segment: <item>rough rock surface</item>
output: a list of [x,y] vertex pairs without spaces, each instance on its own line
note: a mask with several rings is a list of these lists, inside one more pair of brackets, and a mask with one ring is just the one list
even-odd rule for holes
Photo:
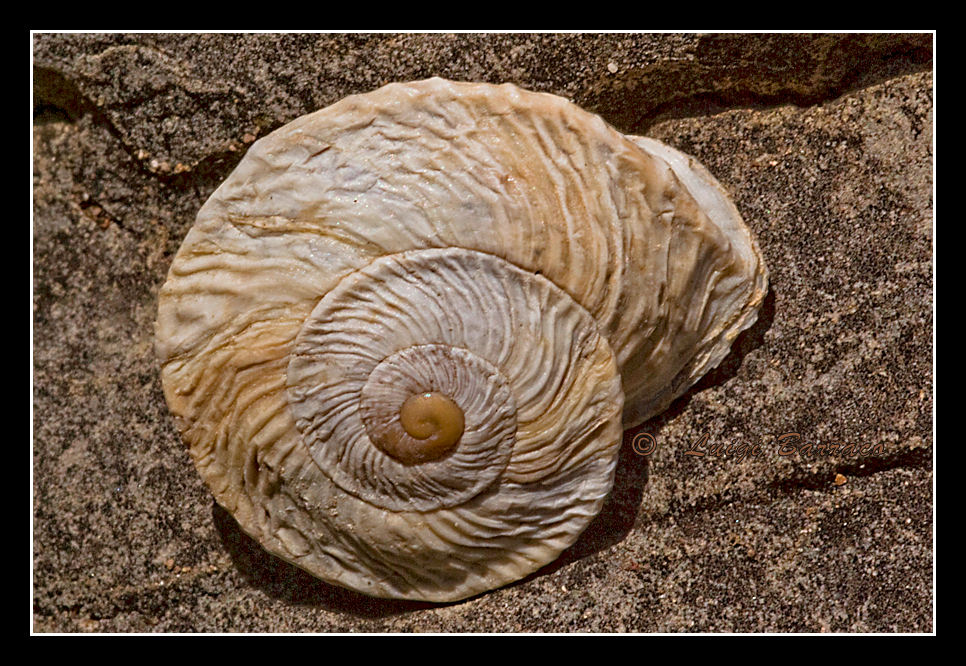
[[[33,35],[33,631],[48,632],[933,632],[933,35],[480,34],[222,35]],[[164,404],[152,344],[157,290],[199,207],[256,138],[309,111],[385,82],[430,77],[505,82],[564,95],[627,133],[647,134],[694,155],[727,187],[758,239],[771,272],[771,290],[758,324],[739,338],[730,357],[662,415],[626,434],[616,485],[603,513],[561,559],[522,582],[460,603],[444,605],[385,601],[334,588],[267,554],[217,506],[193,469]]]

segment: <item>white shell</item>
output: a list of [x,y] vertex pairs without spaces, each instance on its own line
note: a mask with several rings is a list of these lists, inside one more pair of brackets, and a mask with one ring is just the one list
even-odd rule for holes
[[[690,158],[649,138],[627,137],[560,97],[498,85],[431,80],[391,84],[302,117],[259,140],[204,206],[173,262],[160,296],[156,335],[165,395],[199,471],[221,505],[266,549],[325,580],[375,596],[443,601],[460,599],[517,580],[555,559],[598,513],[612,484],[623,429],[655,415],[725,357],[734,338],[754,322],[768,284],[755,241],[716,180]],[[467,425],[454,451],[421,464],[402,463],[372,444],[384,431],[399,429],[398,410],[407,397],[423,391],[443,391],[461,407]]]

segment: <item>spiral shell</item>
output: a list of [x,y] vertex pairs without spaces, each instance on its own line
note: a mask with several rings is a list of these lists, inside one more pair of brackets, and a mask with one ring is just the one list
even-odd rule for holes
[[766,271],[754,240],[715,179],[691,159],[651,139],[628,137],[562,98],[512,86],[432,80],[392,84],[301,117],[258,141],[203,207],[177,254],[160,294],[156,336],[165,396],[197,468],[220,504],[266,549],[327,581],[376,596],[441,601],[456,600],[515,581],[557,558],[597,514],[612,485],[623,430],[659,412],[725,356],[735,336],[753,323],[767,287]]

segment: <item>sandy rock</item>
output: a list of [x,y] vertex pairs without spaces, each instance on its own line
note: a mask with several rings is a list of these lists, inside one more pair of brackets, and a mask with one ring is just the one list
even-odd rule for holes
[[[291,631],[296,632],[666,631],[932,632],[933,79],[931,35],[500,35],[123,35],[36,34],[34,40],[33,369],[33,607],[35,632]],[[758,323],[737,340],[732,355],[663,414],[626,433],[615,488],[597,520],[561,559],[518,584],[453,605],[382,601],[331,587],[265,553],[216,505],[192,466],[165,406],[152,347],[157,295],[170,262],[201,205],[256,138],[304,113],[387,82],[430,77],[506,82],[566,96],[626,133],[648,134],[697,157],[732,192],[739,211],[756,234],[771,275],[771,289]],[[655,446],[648,456],[636,453],[647,436]]]

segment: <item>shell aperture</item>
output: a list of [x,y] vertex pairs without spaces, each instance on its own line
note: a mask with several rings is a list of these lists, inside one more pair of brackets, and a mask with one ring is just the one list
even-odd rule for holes
[[197,468],[220,504],[267,550],[327,581],[376,596],[441,601],[461,599],[517,580],[557,558],[597,515],[612,484],[623,429],[655,415],[723,359],[736,335],[753,323],[767,288],[766,270],[751,234],[717,182],[696,162],[654,140],[626,136],[561,97],[500,85],[431,80],[392,84],[301,117],[258,141],[203,207],[174,260],[160,295],[156,337],[166,398]]

